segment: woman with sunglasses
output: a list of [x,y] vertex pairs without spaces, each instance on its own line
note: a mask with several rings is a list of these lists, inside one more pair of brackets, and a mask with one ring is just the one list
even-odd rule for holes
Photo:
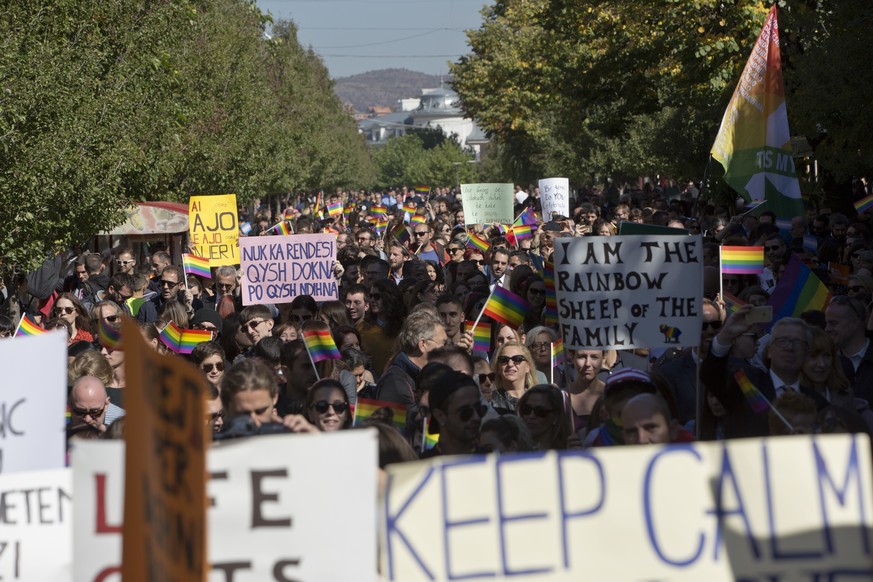
[[305,402],[305,417],[322,432],[332,432],[350,428],[352,423],[352,417],[347,396],[342,384],[336,380],[328,379],[318,380],[308,392]]
[[496,390],[492,397],[491,406],[500,413],[515,412],[519,399],[525,391],[535,384],[533,372],[535,369],[532,358],[527,348],[517,343],[507,343],[498,349],[492,361],[492,370],[495,374],[494,386]]
[[564,400],[561,390],[550,385],[542,384],[532,387],[522,395],[518,403],[518,415],[529,430],[538,450],[559,450],[567,448],[570,431],[568,418],[564,411]]
[[[537,383],[548,383],[552,375],[552,358],[551,349],[552,343],[557,340],[557,335],[553,329],[542,326],[534,327],[526,334],[524,343],[530,352],[536,367],[536,377],[543,380]],[[558,383],[560,374],[555,373],[554,377],[556,383]]]
[[208,382],[212,385],[218,388],[226,366],[225,353],[221,346],[217,343],[213,341],[199,343],[192,351],[190,355],[190,359],[204,374]]
[[52,310],[54,316],[67,322],[70,327],[70,334],[68,346],[80,341],[92,342],[94,338],[91,332],[89,315],[83,303],[74,295],[70,293],[62,293],[57,299]]

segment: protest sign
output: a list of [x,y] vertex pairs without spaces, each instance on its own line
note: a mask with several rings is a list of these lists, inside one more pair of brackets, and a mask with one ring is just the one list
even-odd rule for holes
[[865,435],[828,435],[659,446],[633,446],[510,455],[444,458],[438,461],[391,465],[381,517],[380,564],[386,580],[446,580],[473,579],[537,581],[614,580],[761,581],[869,579],[873,576],[870,439]]
[[62,582],[71,580],[72,544],[72,514],[71,473],[69,469],[54,469],[43,471],[21,472],[0,476],[0,580],[48,580]]
[[540,197],[542,208],[543,221],[547,221],[552,220],[552,215],[557,214],[566,217],[570,217],[569,202],[570,197],[569,184],[568,178],[549,178],[539,180]]
[[3,383],[0,392],[0,474],[45,469],[62,468],[65,464],[65,414],[67,387],[66,363],[67,359],[67,342],[65,333],[51,332],[35,336],[23,336],[0,341],[0,368],[3,372]]
[[699,236],[633,236],[558,238],[555,243],[556,290],[561,331],[564,344],[573,349],[628,349],[646,347],[697,346],[700,338],[703,290],[701,241]]
[[466,225],[481,224],[512,224],[514,219],[513,212],[514,205],[513,184],[493,183],[479,183],[475,184],[461,184],[462,203]]
[[124,541],[122,575],[126,581],[147,580],[203,580],[206,572],[206,471],[205,450],[209,435],[205,417],[206,382],[203,373],[187,360],[153,351],[145,342],[138,326],[131,318],[125,318],[122,327],[127,377],[126,406],[136,412],[125,419],[125,439],[127,450],[125,469]]
[[227,265],[235,265],[239,263],[239,230],[236,194],[225,194],[227,195],[191,196],[189,203],[189,233],[192,247],[191,254],[208,259],[211,267]]
[[[376,570],[376,501],[377,435],[371,428],[327,434],[270,435],[230,441],[208,451],[208,552],[212,582],[249,582],[302,580],[374,581]],[[122,442],[83,442],[74,450],[73,463],[77,502],[75,508],[75,581],[120,582],[124,477],[124,450]]]
[[243,305],[263,303],[288,303],[300,295],[310,295],[317,301],[338,300],[338,288],[333,268],[336,258],[336,234],[306,234],[263,237],[248,237],[240,241],[242,275],[241,280]]

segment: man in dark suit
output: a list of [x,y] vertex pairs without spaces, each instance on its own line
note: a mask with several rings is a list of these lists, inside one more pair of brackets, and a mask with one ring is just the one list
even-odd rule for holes
[[873,403],[873,351],[872,347],[873,343],[866,335],[866,328],[868,320],[868,313],[864,302],[856,297],[851,297],[844,295],[838,295],[833,297],[826,310],[826,331],[833,339],[842,356],[851,361],[854,375],[853,386],[855,396]]
[[767,411],[756,413],[744,396],[734,375],[738,369],[742,369],[750,381],[771,404],[786,390],[794,390],[814,400],[818,411],[828,405],[827,400],[813,389],[801,385],[801,371],[812,342],[812,332],[803,320],[796,318],[783,318],[773,326],[765,354],[769,367],[766,371],[756,368],[738,360],[729,362],[728,356],[731,346],[739,336],[751,330],[757,324],[746,322],[746,316],[753,306],[743,306],[729,317],[712,343],[709,356],[702,364],[701,377],[706,387],[722,404],[727,412],[724,422],[725,438],[767,436],[769,432]]

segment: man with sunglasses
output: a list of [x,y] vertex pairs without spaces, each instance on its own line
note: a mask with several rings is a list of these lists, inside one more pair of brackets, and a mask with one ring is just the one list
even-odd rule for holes
[[127,248],[123,248],[118,251],[115,259],[116,267],[116,274],[122,273],[133,276],[136,271],[137,262],[131,249]]
[[482,402],[479,387],[471,376],[453,370],[432,387],[429,392],[429,404],[431,415],[429,428],[431,433],[440,435],[438,445],[422,454],[421,458],[429,458],[441,455],[468,454],[474,452],[479,438],[481,422],[489,407]]
[[825,312],[826,324],[825,330],[832,338],[841,355],[849,360],[854,373],[853,386],[856,397],[866,399],[869,403],[873,398],[873,349],[871,349],[871,341],[866,334],[867,323],[869,319],[869,312],[861,299],[844,295],[833,296]]
[[436,244],[432,242],[433,232],[432,227],[429,222],[422,224],[414,224],[413,233],[413,239],[410,243],[416,250],[418,257],[424,261],[431,261],[439,265],[444,264],[444,253],[434,245]]
[[71,416],[70,431],[75,432],[86,425],[97,432],[102,433],[117,419],[125,415],[125,411],[111,402],[104,385],[99,379],[93,376],[87,375],[76,380],[70,393],[69,402]]

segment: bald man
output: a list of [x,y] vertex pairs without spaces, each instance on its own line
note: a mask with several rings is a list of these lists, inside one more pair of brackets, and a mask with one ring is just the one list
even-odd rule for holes
[[117,419],[125,415],[125,410],[111,403],[104,385],[101,380],[93,376],[87,375],[76,380],[70,393],[69,400],[71,415],[71,427],[75,428],[85,424],[102,433]]
[[624,444],[663,444],[674,442],[679,428],[677,422],[673,419],[666,401],[656,394],[644,393],[631,398],[625,405],[621,414],[624,440]]

